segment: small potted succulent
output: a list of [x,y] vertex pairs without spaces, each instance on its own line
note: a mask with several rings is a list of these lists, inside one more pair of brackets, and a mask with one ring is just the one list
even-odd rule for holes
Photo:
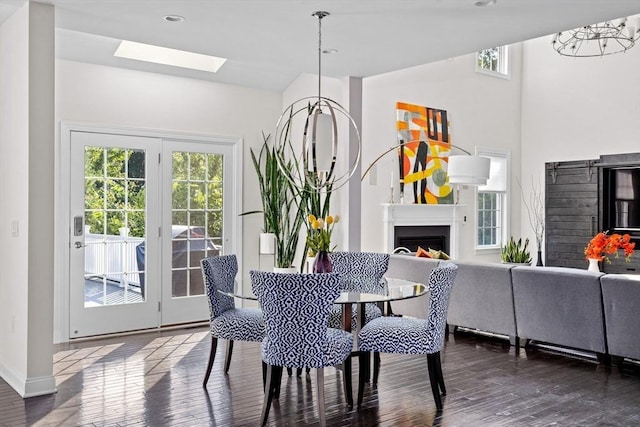
[[531,265],[531,259],[530,252],[528,248],[529,242],[529,238],[525,239],[524,245],[521,238],[516,242],[512,235],[506,245],[501,246],[500,255],[503,263],[524,264]]

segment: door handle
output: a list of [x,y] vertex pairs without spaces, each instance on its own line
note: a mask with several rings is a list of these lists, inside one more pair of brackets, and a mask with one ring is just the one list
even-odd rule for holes
[[74,244],[75,248],[78,248],[79,249],[85,246],[82,242],[78,241],[77,240]]

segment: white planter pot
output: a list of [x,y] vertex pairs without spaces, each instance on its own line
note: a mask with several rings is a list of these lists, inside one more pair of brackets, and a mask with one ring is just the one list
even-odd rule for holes
[[271,233],[260,233],[259,242],[259,254],[275,254],[276,244],[276,238],[275,234]]
[[306,259],[305,268],[305,272],[310,273],[314,272],[313,271],[313,267],[315,262],[316,257],[314,256],[312,257],[307,257]]
[[298,272],[298,269],[295,267],[288,267],[284,268],[278,267],[274,267],[274,271],[275,273],[279,273],[294,274]]

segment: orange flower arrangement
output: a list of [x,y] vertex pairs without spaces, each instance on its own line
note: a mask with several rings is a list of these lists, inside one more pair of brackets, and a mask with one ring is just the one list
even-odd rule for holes
[[605,232],[601,232],[594,236],[585,248],[584,253],[587,259],[598,259],[598,261],[602,261],[611,262],[606,255],[610,255],[614,254],[618,258],[618,250],[622,249],[624,251],[625,261],[629,262],[632,254],[634,253],[635,243],[630,242],[630,235],[628,234],[621,235],[616,233],[609,235]]

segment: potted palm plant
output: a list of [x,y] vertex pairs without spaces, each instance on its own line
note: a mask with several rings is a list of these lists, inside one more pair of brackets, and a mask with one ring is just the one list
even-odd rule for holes
[[284,158],[283,154],[278,152],[269,142],[270,136],[263,133],[263,143],[257,155],[252,148],[250,151],[252,162],[257,175],[262,205],[262,210],[246,212],[242,215],[258,213],[263,213],[263,233],[273,233],[276,247],[275,268],[291,268],[294,264],[301,226],[305,221],[305,211],[304,206],[306,202],[304,193],[298,190],[287,177],[286,172],[291,170],[295,166],[290,162],[279,165],[278,156]]

